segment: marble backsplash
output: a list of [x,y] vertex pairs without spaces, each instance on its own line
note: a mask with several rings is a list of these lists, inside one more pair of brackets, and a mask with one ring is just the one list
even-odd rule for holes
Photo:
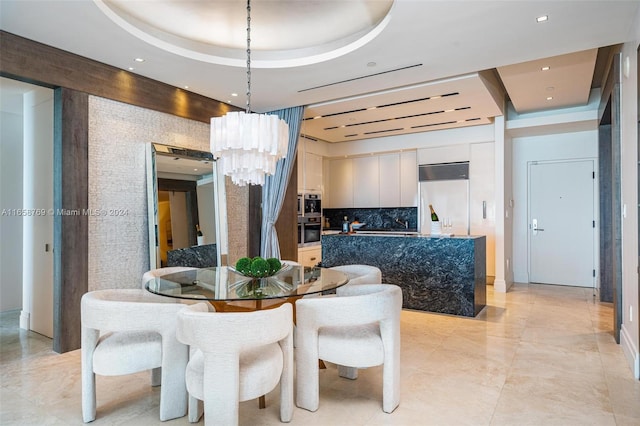
[[[393,231],[402,230],[417,231],[418,225],[418,220],[417,207],[399,207],[395,208],[343,208],[339,209],[327,208],[323,209],[323,212],[325,229],[336,230],[340,230],[345,215],[350,222],[356,221],[367,224],[361,229],[374,230],[384,230]],[[325,226],[328,220],[329,226]],[[408,226],[404,226],[405,222]]]

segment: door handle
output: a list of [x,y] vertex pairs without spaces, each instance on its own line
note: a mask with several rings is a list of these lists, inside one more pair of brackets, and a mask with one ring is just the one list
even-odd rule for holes
[[532,227],[533,235],[536,235],[538,231],[544,231],[544,229],[538,227],[538,224],[537,219],[532,219]]

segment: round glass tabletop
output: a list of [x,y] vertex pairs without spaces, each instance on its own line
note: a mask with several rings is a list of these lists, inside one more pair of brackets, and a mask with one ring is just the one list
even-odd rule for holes
[[266,278],[253,278],[245,276],[228,267],[195,268],[190,270],[164,275],[153,279],[147,282],[146,289],[153,293],[165,296],[183,299],[217,301],[238,301],[276,299],[299,297],[310,294],[328,292],[348,283],[348,277],[344,273],[327,268],[295,266],[287,265],[274,275]]

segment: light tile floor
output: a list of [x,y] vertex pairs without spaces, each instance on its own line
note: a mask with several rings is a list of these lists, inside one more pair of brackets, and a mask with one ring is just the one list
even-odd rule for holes
[[[410,311],[402,312],[402,398],[400,406],[391,415],[381,411],[381,367],[362,370],[356,381],[339,378],[333,364],[321,372],[320,409],[314,413],[296,408],[291,425],[537,425],[640,425],[640,382],[634,379],[619,345],[615,344],[612,333],[612,304],[594,303],[590,289],[543,285],[517,284],[507,294],[496,293],[488,286],[488,307],[475,319]],[[52,353],[50,339],[17,329],[18,312],[0,314],[0,362],[1,368],[0,425],[82,425],[80,394],[80,351],[63,354]],[[95,425],[158,425],[159,388],[150,388],[149,374],[115,377],[97,377],[98,408]],[[267,394],[267,408],[259,411],[256,400],[240,403],[240,421],[242,425],[280,425],[278,392]],[[186,417],[164,423],[170,425],[189,425]]]

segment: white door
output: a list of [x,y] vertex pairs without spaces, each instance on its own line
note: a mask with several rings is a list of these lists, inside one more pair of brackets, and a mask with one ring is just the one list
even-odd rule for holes
[[582,161],[531,163],[529,167],[529,278],[530,282],[588,287],[592,287],[594,283],[594,240],[595,236],[594,219],[594,160]]

